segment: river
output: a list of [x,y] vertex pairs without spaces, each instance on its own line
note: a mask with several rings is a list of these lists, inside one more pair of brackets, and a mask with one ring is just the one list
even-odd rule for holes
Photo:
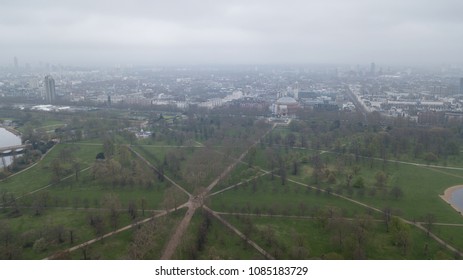
[[[18,136],[12,133],[4,128],[0,128],[0,148],[6,147],[10,146],[21,145],[21,138]],[[4,157],[4,161],[6,165],[7,165],[11,164],[12,160],[12,156],[6,156],[8,157]],[[3,160],[0,160],[0,167],[3,167]]]

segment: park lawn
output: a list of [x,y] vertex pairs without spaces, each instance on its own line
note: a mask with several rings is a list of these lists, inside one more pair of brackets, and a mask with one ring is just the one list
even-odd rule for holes
[[102,152],[103,150],[103,140],[100,138],[87,138],[78,142],[77,143],[84,145],[92,144],[95,145],[97,144],[100,145]]
[[[130,247],[134,240],[135,229],[129,229],[100,241],[87,246],[87,258],[92,259],[114,260],[127,259],[131,259],[129,253]],[[152,242],[153,246],[150,249],[150,253],[143,259],[151,259],[153,260],[160,259],[164,248],[169,239],[175,230],[179,222],[183,217],[186,211],[185,209],[179,209],[178,211],[171,213],[167,216],[159,217],[154,220],[155,224],[159,225],[154,232]],[[83,254],[82,249],[80,249],[70,253],[70,258],[76,260],[83,259]],[[141,227],[145,225],[144,223]]]
[[239,183],[244,184],[248,183],[249,184],[252,182],[253,178],[263,176],[264,172],[256,167],[250,167],[245,163],[239,162],[235,167],[229,174],[229,175],[223,178],[211,192],[212,193],[219,191],[232,186]]
[[[265,170],[270,170],[271,166],[266,154],[266,150],[259,144],[258,144],[254,147],[256,147],[256,152],[254,158],[254,165],[261,168]],[[249,155],[247,155],[244,161],[247,162],[248,162],[249,158]]]
[[[411,220],[420,220],[428,214],[435,215],[436,222],[463,223],[463,218],[458,213],[439,197],[449,187],[456,185],[461,184],[462,179],[425,168],[404,164],[392,165],[388,165],[386,172],[390,174],[392,184],[400,187],[403,192],[403,197],[396,199],[389,196],[385,198],[378,195],[374,196],[365,195],[361,197],[354,197],[359,200],[377,208],[382,209],[388,206],[394,209],[400,210],[402,216]],[[363,166],[361,173],[371,185],[372,179],[377,170],[372,170]]]
[[211,217],[211,222],[210,226],[203,249],[198,254],[198,259],[207,260],[258,260],[266,258],[262,255],[219,221],[213,217]]
[[81,169],[88,167],[93,162],[96,155],[102,148],[98,146],[90,146],[74,144],[57,144],[41,161],[29,169],[16,175],[11,176],[0,183],[0,191],[3,191],[13,193],[16,197],[49,185],[52,177],[50,169],[50,165],[53,160],[58,157],[60,150],[68,146],[73,145],[80,148],[73,154],[79,160]]
[[[304,242],[303,246],[307,252],[303,259],[318,258],[325,253],[333,251],[332,247],[329,243],[329,239],[325,230],[320,229],[315,222],[311,223],[304,219],[281,217],[246,217],[230,215],[222,215],[223,218],[243,233],[249,233],[249,239],[255,242],[266,251],[277,259],[298,259],[289,256],[296,234],[300,234],[303,238]],[[270,241],[265,237],[269,232],[273,232],[275,239]]]
[[[93,179],[90,170],[85,172],[81,172],[79,181],[76,181],[74,177],[68,179],[47,189],[48,194],[51,202],[57,201],[58,205],[64,207],[85,208],[97,208],[101,207],[101,202],[104,197],[109,194],[116,195],[120,202],[122,208],[127,208],[130,202],[135,202],[140,210],[141,208],[141,199],[146,199],[146,210],[156,210],[164,208],[163,203],[165,192],[170,184],[168,181],[160,182],[156,179],[152,180],[152,186],[128,185],[123,187],[119,186],[111,186]],[[177,206],[187,201],[188,197],[183,192],[179,193]]]
[[[45,210],[41,215],[35,216],[31,211],[23,210],[23,215],[15,218],[9,218],[4,214],[0,215],[0,220],[7,223],[14,233],[16,238],[20,238],[22,243],[28,242],[32,242],[31,247],[23,244],[22,259],[42,259],[55,252],[85,241],[94,237],[93,232],[87,221],[87,217],[91,211],[82,211],[67,209],[55,209],[51,208]],[[42,252],[35,252],[32,246],[33,242],[42,236],[46,238],[46,234],[47,228],[61,225],[64,227],[64,237],[65,241],[61,244],[53,242]],[[74,244],[70,244],[69,230],[73,230]],[[30,236],[36,237],[29,237],[30,232]]]
[[85,239],[81,238],[76,242],[70,245],[69,243],[56,248],[52,252],[52,250],[44,257],[49,257],[60,252],[69,248],[93,239],[97,237],[93,229],[90,225],[88,221],[88,216],[91,214],[98,214],[103,216],[104,222],[104,226],[102,234],[100,236],[121,228],[125,227],[139,220],[141,220],[149,216],[151,214],[147,212],[145,217],[140,215],[137,219],[133,220],[132,219],[127,212],[120,211],[120,215],[117,227],[115,228],[110,225],[109,218],[109,214],[105,209],[91,210],[82,210],[80,209],[76,211],[85,212],[84,223],[81,224],[81,227],[86,230],[89,234],[85,236]]
[[[268,217],[230,217],[226,219],[243,232],[250,226],[252,227],[250,238],[272,255],[278,259],[329,259],[335,256],[341,256],[345,259],[352,259],[352,252],[347,247],[341,248],[337,243],[333,233],[321,226],[317,220],[306,220],[294,218]],[[366,237],[365,254],[366,259],[441,259],[452,259],[452,253],[444,248],[434,240],[427,237],[424,232],[413,227],[410,228],[410,243],[406,253],[404,254],[401,248],[393,245],[391,234],[386,232],[383,223],[373,221],[368,232]],[[269,242],[269,232],[273,232],[273,240]],[[428,244],[427,255],[424,250],[425,244]],[[346,235],[346,245],[349,242],[348,235]],[[301,250],[301,244],[304,249]]]
[[183,235],[182,239],[178,245],[176,250],[173,255],[171,259],[174,260],[190,260],[198,258],[197,241],[198,237],[198,233],[201,223],[203,219],[202,214],[202,209],[198,209],[194,214],[191,220],[187,229]]
[[[147,160],[153,165],[157,168],[162,164],[165,157],[168,152],[168,151],[176,149],[177,148],[171,147],[160,147],[148,145],[135,145],[137,146],[132,146],[132,148],[143,156]],[[186,149],[187,153],[191,149]]]
[[187,139],[180,145],[179,145],[172,141],[170,141],[159,139],[153,140],[155,139],[149,138],[142,138],[137,140],[137,145],[141,146],[154,147],[163,147],[170,148],[168,147],[175,148],[175,147],[182,148],[190,148],[188,147],[196,148],[200,148],[204,146],[202,144],[197,142],[192,139]]
[[428,167],[427,169],[432,171],[441,173],[450,176],[461,179],[463,185],[463,167],[462,170],[457,170],[440,168]]
[[[319,152],[314,150],[305,148],[274,145],[272,146],[266,145],[262,145],[258,144],[256,147],[256,152],[254,160],[254,165],[266,170],[270,170],[272,166],[267,154],[268,150],[272,150],[280,155],[280,157],[284,159],[286,158],[291,160],[286,162],[286,166],[290,171],[292,166],[293,160],[296,160],[300,166],[310,166],[307,164],[301,164],[301,162],[308,162],[311,157],[319,153]],[[277,163],[273,167],[275,170],[279,167]],[[249,157],[247,156],[245,161],[247,161]]]
[[[373,167],[368,159],[364,160],[360,160],[357,164],[360,168],[359,174],[352,179],[352,185],[359,177],[363,178],[365,186],[364,190],[364,194],[360,195],[360,190],[355,188],[353,193],[345,193],[346,178],[345,174],[337,174],[336,183],[330,184],[325,181],[320,183],[320,187],[326,188],[330,187],[334,191],[341,190],[340,194],[361,202],[378,209],[383,209],[387,207],[393,209],[396,214],[410,220],[422,220],[427,214],[431,214],[435,216],[437,222],[462,223],[463,218],[438,196],[443,194],[446,188],[461,184],[463,178],[455,176],[456,170],[451,173],[444,170],[399,163],[394,163],[388,162],[383,166],[382,161],[373,161]],[[308,170],[299,173],[297,176],[289,175],[290,178],[302,183],[312,181],[311,176],[307,172],[311,170],[309,164],[300,165],[300,170]],[[388,174],[387,185],[384,189],[377,188],[375,176],[379,171],[383,171]],[[330,170],[335,170],[334,166],[335,154],[323,154]],[[395,198],[391,195],[384,192],[389,192],[393,186],[399,186],[403,193],[401,197]],[[376,190],[376,194],[370,194],[370,190]]]
[[[43,118],[43,114],[42,116],[39,117],[39,120],[38,126],[34,126],[34,130],[35,129],[39,130],[42,129],[46,131],[50,131],[60,127],[63,127],[66,123],[65,121],[61,120],[47,118]],[[17,128],[17,130],[24,134],[25,131],[27,126],[21,126]],[[42,117],[42,119],[40,119],[40,117]]]
[[397,160],[406,162],[410,162],[419,164],[428,165],[447,166],[459,167],[463,167],[463,153],[461,153],[457,155],[450,155],[446,157],[448,158],[438,158],[437,161],[426,161],[424,158],[424,153],[418,157],[416,157],[410,153],[411,154],[400,154],[398,158],[393,157],[393,155],[389,155],[387,159],[393,160]]
[[194,215],[188,228],[172,259],[257,259],[264,259],[254,248],[244,244],[242,239],[233,233],[212,216],[210,216],[210,224],[206,232],[206,236],[202,248],[198,248],[199,229],[204,220],[204,218],[200,208]]
[[80,148],[75,152],[75,157],[80,160],[78,161],[82,164],[84,164],[88,166],[94,163],[95,160],[98,153],[103,151],[103,145],[80,145],[78,141],[77,143],[64,143],[59,145],[72,146],[76,146]]
[[[179,170],[175,175],[169,168],[165,168],[164,171],[167,176],[191,193],[195,193],[200,188],[205,188],[222,173],[229,164],[231,164],[232,160],[222,155],[211,150],[207,151],[203,148],[195,148],[191,147],[183,148],[172,148],[148,146],[135,146],[134,149],[138,152],[157,168],[161,165],[163,165],[166,154],[170,151],[178,152],[185,159],[180,161]],[[199,170],[200,165],[204,167],[203,169]]]
[[61,126],[66,124],[67,123],[61,120],[52,119],[48,119],[46,120],[42,123],[42,127],[55,126]]
[[457,249],[461,252],[463,252],[463,226],[438,225],[433,225],[431,231],[440,238],[444,240]]
[[[148,189],[142,189],[137,187],[115,188],[103,188],[96,182],[93,186],[91,181],[90,183],[84,186],[79,186],[70,188],[68,187],[63,188],[57,187],[50,188],[48,191],[52,201],[57,199],[64,207],[89,208],[98,208],[106,195],[114,195],[119,198],[122,208],[127,208],[129,203],[133,201],[137,204],[138,208],[141,209],[140,202],[142,198],[146,200],[146,210],[153,210],[164,209],[162,204],[166,188],[165,183],[161,186]],[[183,199],[179,200],[178,205],[184,203],[187,199],[186,195],[184,195]]]
[[[139,153],[143,157],[155,167],[159,170],[159,167],[163,164],[166,154],[170,151],[175,151],[176,149],[180,149],[184,151],[184,155],[188,155],[192,153],[194,148],[176,148],[164,147],[146,146],[133,146],[133,149]],[[181,175],[181,171],[174,175],[168,169],[164,169],[164,174],[170,178],[176,183],[185,188],[187,191],[192,192],[193,190],[187,182],[183,179]],[[182,170],[182,167],[179,168]]]
[[333,207],[342,210],[345,216],[351,216],[362,213],[368,213],[367,209],[353,203],[328,194],[319,192],[310,188],[304,187],[288,181],[285,186],[281,186],[281,180],[277,176],[272,182],[270,174],[257,180],[257,186],[255,190],[252,183],[247,185],[243,185],[219,194],[212,196],[208,200],[211,208],[216,211],[224,212],[259,213],[263,214],[308,216],[321,209],[328,207]]
[[67,254],[65,258],[75,260],[119,260],[128,259],[127,255],[128,247],[132,239],[133,231],[134,230],[130,229],[104,239],[92,244],[82,248],[76,250]]

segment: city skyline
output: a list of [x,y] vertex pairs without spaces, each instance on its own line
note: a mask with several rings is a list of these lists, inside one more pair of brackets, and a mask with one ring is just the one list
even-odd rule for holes
[[42,61],[57,64],[104,66],[123,64],[143,65],[182,64],[300,64],[308,63],[375,64],[443,65],[461,65],[463,61],[459,53],[463,46],[463,41],[459,35],[463,22],[458,12],[463,6],[459,1],[448,0],[437,3],[430,1],[340,1],[254,1],[250,3],[242,1],[194,1],[171,1],[167,3],[156,1],[141,1],[126,3],[119,1],[105,2],[74,1],[70,2],[48,1],[37,3],[29,1],[19,1],[3,4],[0,13],[0,29],[3,39],[0,65],[8,66],[13,64],[12,57],[17,57],[21,67],[29,63],[34,65]]

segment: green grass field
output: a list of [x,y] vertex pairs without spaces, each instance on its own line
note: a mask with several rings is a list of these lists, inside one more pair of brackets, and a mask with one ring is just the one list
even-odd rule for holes
[[[221,192],[207,197],[204,203],[277,259],[451,259],[455,256],[412,224],[407,226],[407,247],[400,247],[395,241],[393,233],[386,231],[383,213],[374,211],[367,206],[381,210],[389,208],[393,214],[413,222],[425,222],[427,216],[432,215],[434,223],[463,224],[463,217],[439,197],[447,187],[462,184],[463,171],[362,158],[356,162],[346,163],[340,168],[337,164],[342,155],[326,152],[320,154],[324,174],[315,184],[312,157],[321,152],[308,149],[278,145],[258,145],[223,178],[210,193]],[[96,155],[104,150],[101,139],[88,139],[74,144],[66,143],[58,144],[38,163],[29,169],[0,182],[0,193],[14,195],[18,200],[0,208],[0,222],[4,232],[13,234],[13,247],[0,242],[0,253],[19,252],[16,258],[27,259],[41,259],[141,219],[173,205],[167,202],[167,190],[173,186],[168,180],[163,180],[142,160],[132,154],[123,162],[123,145],[129,144],[123,136],[115,135],[115,152],[112,160],[96,161]],[[171,140],[139,140],[131,147],[190,193],[195,194],[209,185],[251,144],[258,134],[249,132],[250,128],[234,127],[219,138],[206,140],[203,147],[191,139],[185,140],[189,145],[193,143],[195,147],[176,147]],[[76,259],[158,259],[186,210],[182,209],[156,220],[154,224],[128,230],[61,257]],[[206,218],[198,208],[174,256],[175,259],[263,259],[262,255],[213,217]],[[78,181],[68,164],[64,164],[68,169],[61,182],[51,184],[53,162],[60,158],[63,149],[74,147],[73,157],[78,160],[80,171]],[[431,231],[448,243],[463,251],[462,235],[463,227],[448,225],[433,225]],[[108,198],[116,200],[119,216],[116,228],[111,225]],[[90,217],[102,216],[103,224],[99,234]],[[377,175],[380,171],[387,175],[385,186],[377,187]],[[187,195],[182,192],[174,199],[177,206],[189,201]],[[285,127],[278,127],[274,130],[284,139],[291,131]],[[122,183],[114,179],[119,175],[113,167],[130,178]],[[47,120],[40,125],[54,127],[61,125],[60,121]],[[395,198],[390,191],[395,187],[400,187],[401,195]],[[135,205],[137,216],[132,220],[128,210]],[[360,177],[363,181],[363,187],[351,187]],[[104,176],[97,177],[96,166],[102,168]],[[460,158],[453,158],[448,163],[460,163]],[[135,247],[146,241],[149,248]],[[353,174],[348,187],[346,181],[349,174]],[[342,230],[336,227],[336,222],[346,227]],[[263,172],[273,168],[273,175]],[[281,174],[287,177],[283,184]],[[297,173],[293,172],[297,162]],[[13,210],[19,208],[19,214]]]
[[80,164],[80,168],[83,169],[90,166],[94,161],[97,153],[101,152],[102,148],[101,146],[92,146],[73,144],[58,144],[50,150],[46,157],[31,168],[13,176],[12,176],[1,182],[0,187],[0,192],[4,191],[13,193],[17,196],[20,196],[32,191],[42,188],[50,184],[51,180],[51,173],[50,166],[52,161],[58,157],[60,151],[66,147],[71,147],[69,146],[77,147],[75,154],[75,158],[77,158]]
[[[84,249],[80,249],[75,251],[70,254],[69,258],[79,260],[84,259],[84,250],[86,250],[86,259],[108,259],[113,260],[136,259],[143,256],[143,259],[159,259],[165,244],[184,214],[185,210],[179,210],[164,217],[157,218],[152,222],[145,223],[136,229],[130,229],[109,237],[102,242],[98,242],[88,246]],[[150,236],[137,236],[137,231],[142,231],[147,230],[146,234]],[[145,252],[140,246],[146,246],[150,245]],[[135,254],[136,250],[140,255]],[[144,251],[142,255],[140,251]]]
[[[243,232],[251,232],[250,238],[258,243],[268,252],[280,259],[329,259],[334,258],[351,259],[355,249],[353,242],[354,234],[348,231],[343,232],[343,242],[340,246],[338,234],[320,226],[320,222],[315,220],[293,219],[274,217],[227,217],[229,221]],[[453,257],[435,241],[427,237],[424,232],[411,228],[409,237],[410,243],[406,251],[393,244],[391,234],[386,232],[383,222],[372,222],[364,236],[364,253],[362,258],[369,259],[449,259]],[[427,244],[427,250],[424,249],[424,244]],[[355,223],[347,221],[346,223]]]

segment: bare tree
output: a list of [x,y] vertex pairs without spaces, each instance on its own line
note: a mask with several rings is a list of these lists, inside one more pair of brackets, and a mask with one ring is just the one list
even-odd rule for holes
[[158,225],[153,221],[146,223],[141,227],[135,231],[133,235],[133,239],[129,246],[128,254],[131,259],[147,259],[149,255],[153,253],[154,247],[156,243],[155,237],[158,230]]
[[166,210],[168,210],[174,208],[176,212],[176,210],[182,196],[182,194],[180,190],[178,188],[174,186],[171,186],[165,190],[163,204]]
[[137,206],[135,202],[136,201],[130,201],[128,205],[128,212],[132,220],[134,220],[136,219],[138,215],[138,211]]
[[393,238],[394,245],[395,245],[401,248],[404,255],[406,254],[410,244],[411,239],[410,232],[410,226],[404,223],[403,221],[396,217],[392,217],[391,222],[391,231]]
[[427,230],[427,236],[429,237],[431,231],[433,227],[435,220],[435,216],[433,214],[429,213],[427,214],[426,214],[424,218],[425,222],[425,224],[424,225]]
[[107,213],[111,226],[115,229],[118,227],[119,221],[121,204],[119,199],[116,194],[109,193],[111,194],[106,194],[103,198],[102,204],[104,208],[106,208]]

